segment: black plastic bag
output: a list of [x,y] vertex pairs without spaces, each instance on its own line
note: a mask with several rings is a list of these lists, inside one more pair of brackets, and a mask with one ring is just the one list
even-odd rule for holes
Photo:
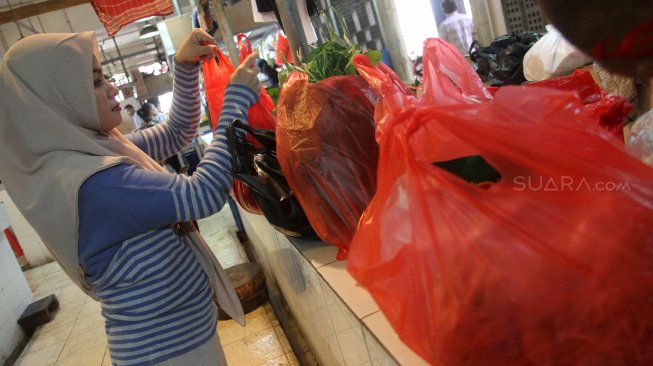
[[[234,120],[227,128],[226,134],[230,151],[233,158],[232,170],[234,179],[240,181],[246,185],[266,218],[278,231],[288,236],[307,239],[319,239],[310,224],[304,212],[289,186],[281,170],[276,154],[275,132],[271,130],[256,129],[251,127],[239,120]],[[262,144],[262,148],[256,148],[244,138],[247,132]]]
[[514,85],[520,85],[526,81],[523,71],[523,60],[524,56],[528,51],[543,35],[535,32],[524,32],[522,33],[512,33],[501,36],[497,38],[487,47],[482,46],[478,41],[474,41],[470,47],[470,58],[473,63],[474,69],[484,82],[488,82],[491,86]]

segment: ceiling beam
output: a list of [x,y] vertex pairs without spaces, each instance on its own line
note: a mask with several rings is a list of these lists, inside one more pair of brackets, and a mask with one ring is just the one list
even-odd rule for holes
[[[139,51],[123,55],[121,56],[123,57],[115,57],[101,62],[101,65],[104,66],[110,63],[113,64],[116,62],[120,61],[122,59],[126,59],[145,54],[150,53],[154,53],[156,52],[156,48],[151,48],[147,49],[147,48]],[[153,59],[152,63],[156,62]]]
[[8,10],[0,12],[0,25],[13,22],[30,17],[39,15],[58,10],[60,10],[74,6],[91,2],[88,0],[47,0],[41,2],[33,3],[28,5],[24,5]]

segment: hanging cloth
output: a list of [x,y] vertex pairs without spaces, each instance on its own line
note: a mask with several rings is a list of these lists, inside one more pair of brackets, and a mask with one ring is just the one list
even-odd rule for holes
[[151,16],[161,16],[168,15],[173,13],[173,3],[169,0],[91,0],[91,4],[110,37],[114,35],[124,26],[140,19]]

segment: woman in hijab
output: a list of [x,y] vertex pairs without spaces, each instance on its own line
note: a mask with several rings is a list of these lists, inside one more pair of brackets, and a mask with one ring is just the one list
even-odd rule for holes
[[258,68],[254,65],[257,55],[253,54],[236,70],[225,93],[225,102],[212,144],[192,177],[170,174],[156,163],[177,152],[195,136],[199,125],[200,107],[198,79],[198,60],[212,55],[216,47],[214,39],[201,30],[194,30],[182,44],[175,56],[173,102],[168,122],[123,137],[115,128],[121,121],[120,107],[115,98],[119,90],[103,78],[94,33],[33,35],[17,42],[6,54],[0,66],[0,176],[9,195],[36,230],[65,272],[82,290],[101,303],[111,357],[113,365],[227,365],[216,333],[217,305],[239,323],[244,324],[243,310],[228,278],[215,257],[190,221],[211,215],[223,206],[231,185],[231,157],[226,149],[225,126],[235,118],[246,119],[248,107],[258,99]]

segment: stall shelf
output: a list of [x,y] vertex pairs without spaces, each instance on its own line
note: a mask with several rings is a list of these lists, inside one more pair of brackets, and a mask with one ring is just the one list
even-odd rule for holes
[[[365,366],[370,365],[402,365],[419,366],[428,364],[401,341],[369,293],[358,285],[346,269],[346,261],[335,261],[337,248],[321,241],[311,241],[289,238],[276,231],[263,216],[250,214],[240,209],[245,229],[258,260],[264,269],[268,280],[268,287],[276,287],[297,322],[313,353],[321,365]],[[302,350],[294,350],[297,355]],[[272,298],[276,291],[271,291]]]

